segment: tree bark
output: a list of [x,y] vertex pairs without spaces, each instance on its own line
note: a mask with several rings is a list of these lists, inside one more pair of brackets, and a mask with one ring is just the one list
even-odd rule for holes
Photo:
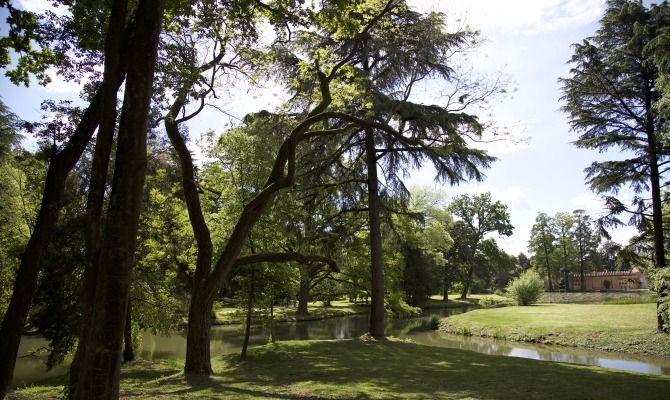
[[309,314],[308,309],[308,305],[310,288],[309,273],[304,266],[301,270],[301,276],[299,289],[298,294],[298,302],[297,315],[305,316]]
[[91,329],[82,350],[75,355],[78,367],[71,379],[72,384],[69,393],[70,399],[117,399],[119,395],[119,381],[122,345],[128,302],[131,270],[135,248],[146,166],[146,140],[148,125],[148,114],[151,98],[158,40],[163,16],[164,0],[143,0],[139,3],[136,18],[137,23],[128,59],[129,66],[119,130],[116,161],[108,212],[100,249],[98,273],[91,316],[82,322],[82,329]]
[[381,231],[380,208],[381,208],[378,189],[377,162],[373,132],[372,130],[366,130],[365,142],[368,186],[368,198],[370,237],[371,269],[371,295],[370,334],[374,337],[384,337],[384,267]]
[[[102,97],[100,111],[100,122],[92,161],[91,174],[86,206],[85,249],[85,266],[80,297],[78,307],[81,314],[80,321],[87,320],[92,313],[98,270],[98,259],[102,228],[102,216],[111,149],[113,144],[117,113],[117,95],[119,87],[116,77],[125,74],[126,67],[121,61],[124,49],[129,43],[125,30],[128,6],[127,1],[115,1],[112,6],[109,24],[105,45],[105,54],[103,80],[101,88]],[[79,331],[78,351],[84,354],[90,331],[81,325]],[[78,376],[78,359],[74,359],[70,368],[72,377]]]

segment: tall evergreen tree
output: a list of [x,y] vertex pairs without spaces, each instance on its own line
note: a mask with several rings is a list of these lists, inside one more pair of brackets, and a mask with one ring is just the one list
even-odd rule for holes
[[[670,25],[670,6],[666,1],[646,7],[641,0],[609,0],[598,30],[595,35],[574,46],[575,52],[570,61],[572,65],[569,78],[561,79],[563,89],[564,111],[569,114],[572,128],[580,134],[575,146],[605,152],[612,148],[619,148],[628,158],[609,161],[594,162],[586,171],[588,183],[598,193],[608,194],[607,203],[613,214],[628,212],[633,214],[631,222],[654,238],[654,263],[659,268],[666,268],[666,259],[663,241],[663,231],[661,185],[663,175],[667,173],[670,144],[662,138],[667,122],[655,106],[660,98],[656,83],[660,75],[652,53],[648,48],[649,44]],[[633,210],[615,197],[623,187],[630,187],[635,193]],[[609,222],[620,223],[614,216]],[[651,199],[646,199],[648,191]]]

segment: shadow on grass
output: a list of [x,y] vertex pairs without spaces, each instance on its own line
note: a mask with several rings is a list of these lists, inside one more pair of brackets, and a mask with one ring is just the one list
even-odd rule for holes
[[591,398],[626,399],[636,398],[653,399],[670,399],[670,377],[645,376],[581,366],[497,356],[490,356],[461,350],[436,348],[408,343],[389,341],[367,342],[352,340],[346,341],[291,342],[254,349],[248,362],[238,364],[230,358],[224,374],[233,381],[267,381],[282,386],[290,385],[298,390],[308,391],[316,395],[334,394],[359,398],[461,398],[466,397],[500,399],[514,398],[537,399],[556,398],[560,399]]
[[[670,376],[641,375],[583,366],[488,355],[461,350],[432,347],[390,340],[368,341],[358,339],[337,341],[306,341],[284,342],[251,349],[248,359],[240,363],[237,354],[215,360],[216,374],[211,377],[186,377],[182,371],[183,360],[152,362],[139,361],[124,367],[122,375],[121,399],[156,399],[163,400],[180,398],[235,399],[263,399],[270,398],[296,400],[309,399],[475,399],[670,399]],[[44,398],[58,398],[59,387],[38,387],[33,390],[19,391],[13,399]]]

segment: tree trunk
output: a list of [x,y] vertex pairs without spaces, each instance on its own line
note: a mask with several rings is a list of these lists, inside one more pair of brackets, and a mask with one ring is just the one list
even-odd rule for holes
[[129,54],[127,79],[120,123],[114,176],[106,225],[103,232],[95,294],[91,316],[82,322],[82,329],[92,329],[83,347],[86,351],[77,351],[75,357],[78,366],[69,393],[71,399],[117,399],[119,395],[119,381],[123,335],[126,317],[131,274],[146,166],[146,141],[149,105],[151,99],[158,38],[161,26],[164,4],[164,0],[142,0],[138,6],[136,28]]
[[546,239],[543,239],[543,246],[545,258],[545,262],[547,271],[548,282],[549,292],[553,292],[554,291],[552,281],[548,251],[546,243]]
[[301,276],[299,289],[298,294],[298,302],[297,315],[308,316],[308,307],[310,287],[310,283],[308,277],[307,278],[308,273],[305,268],[301,268]]
[[[118,86],[116,77],[125,73],[125,64],[121,63],[124,41],[127,47],[128,41],[124,39],[125,24],[127,12],[127,1],[118,1],[113,3],[105,45],[105,53],[103,82],[101,88],[102,98],[100,112],[100,121],[92,163],[89,187],[86,206],[85,249],[85,265],[81,293],[78,306],[81,316],[80,321],[88,320],[92,313],[99,265],[98,260],[102,229],[102,216],[109,164],[109,160],[115,132],[117,112],[116,113]],[[91,333],[87,326],[81,325],[79,331],[79,352],[83,355],[86,351],[85,346]],[[72,361],[70,377],[77,377],[80,357]]]
[[[40,263],[51,240],[54,227],[57,221],[66,178],[80,157],[97,127],[99,122],[102,94],[100,89],[91,101],[73,135],[62,150],[51,158],[45,181],[40,207],[33,231],[21,257],[21,261],[14,284],[10,302],[0,326],[0,386],[0,400],[11,390],[11,384],[20,340],[35,290],[40,269]],[[121,84],[122,77],[117,77],[117,85]]]
[[469,266],[466,282],[465,282],[462,293],[461,294],[461,299],[466,299],[467,297],[468,292],[469,292],[472,279],[473,273],[474,270],[472,266]]
[[247,309],[245,333],[243,345],[241,353],[241,359],[245,359],[247,354],[247,350],[250,336],[250,329],[252,321],[253,303],[254,298],[255,278],[255,266],[252,266],[251,271],[250,285],[249,288]]
[[213,299],[206,299],[200,293],[205,289],[201,286],[205,281],[197,281],[200,286],[194,289],[189,311],[185,368],[185,373],[196,375],[211,375],[212,371],[210,357],[210,346],[211,312],[213,303]]
[[133,348],[132,337],[132,330],[131,307],[130,302],[128,305],[124,333],[124,341],[123,362],[129,362],[134,361],[135,357]]
[[449,280],[447,277],[444,277],[443,280],[443,301],[446,302],[448,301],[448,291],[450,287]]
[[370,240],[371,266],[371,302],[370,325],[370,334],[374,337],[384,337],[384,272],[380,214],[380,202],[378,190],[377,162],[373,132],[367,129],[365,140],[366,157],[368,180],[368,197]]

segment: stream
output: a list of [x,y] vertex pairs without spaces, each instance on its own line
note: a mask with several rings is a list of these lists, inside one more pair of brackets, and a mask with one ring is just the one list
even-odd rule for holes
[[[602,367],[647,374],[670,375],[670,360],[658,357],[592,351],[583,349],[503,341],[494,339],[440,334],[427,328],[430,314],[437,314],[443,317],[468,311],[463,309],[428,310],[422,317],[404,320],[388,319],[386,325],[387,335],[410,339],[418,344],[437,347],[455,348],[489,354],[558,362],[594,365]],[[345,339],[358,337],[368,331],[368,315],[354,315],[313,321],[279,323],[275,324],[275,336],[277,341],[292,340]],[[46,356],[40,353],[30,356],[25,356],[47,343],[38,336],[23,336],[14,374],[14,385],[21,385],[36,382],[52,376],[62,375],[67,372],[68,366],[64,365],[58,366],[47,373],[44,361]],[[148,360],[157,360],[163,358],[185,358],[186,337],[178,333],[165,336],[159,336],[146,332],[143,336],[141,357]],[[240,352],[243,340],[242,325],[213,326],[211,337],[211,357]],[[268,343],[269,332],[261,326],[252,326],[250,342],[251,346]]]

